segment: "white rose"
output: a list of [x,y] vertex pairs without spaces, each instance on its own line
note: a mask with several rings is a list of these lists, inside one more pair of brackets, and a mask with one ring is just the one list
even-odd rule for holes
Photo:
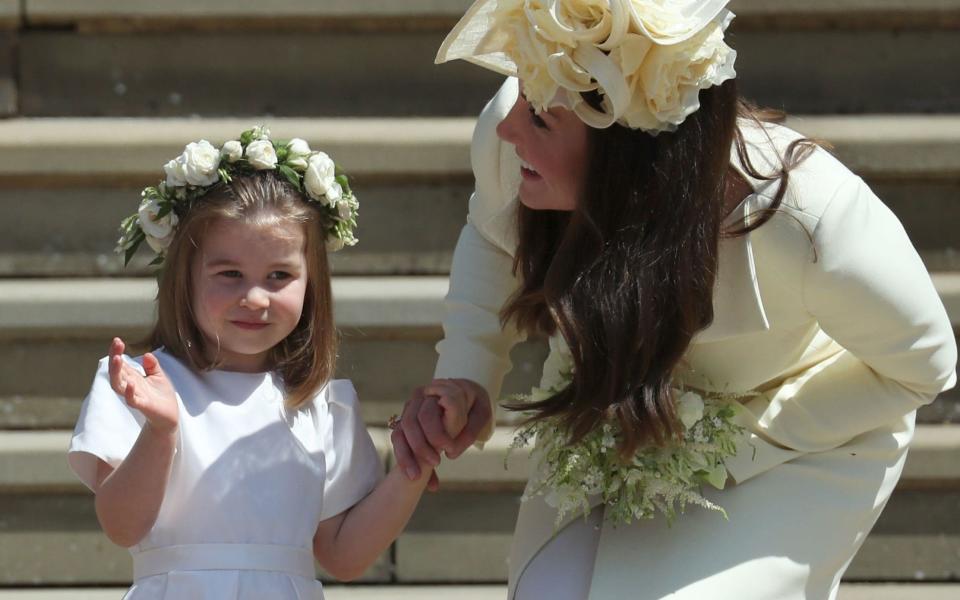
[[277,164],[277,158],[275,150],[271,141],[265,139],[253,141],[246,148],[246,158],[255,169],[262,170],[274,169]]
[[241,142],[234,140],[226,141],[221,149],[221,156],[225,158],[228,162],[232,163],[242,158],[243,150]]
[[334,181],[327,190],[326,197],[328,206],[335,208],[343,196],[343,190],[341,186],[338,182]]
[[[304,186],[309,196],[315,200],[322,200],[336,184],[338,189],[339,187],[335,180],[335,164],[331,158],[324,152],[317,152],[308,158],[306,170],[304,176]],[[329,204],[331,206],[335,205],[335,201]]]
[[208,186],[217,182],[219,178],[218,170],[220,159],[220,151],[206,140],[201,140],[197,142],[192,142],[186,146],[183,154],[184,162],[183,170],[187,183],[194,186]]
[[669,46],[654,45],[646,55],[635,75],[637,81],[630,88],[643,90],[644,94],[639,94],[653,118],[664,125],[659,130],[672,130],[688,116],[699,109],[699,90],[708,87],[719,84],[736,76],[732,65],[737,54],[724,43],[723,30],[719,24],[712,23],[696,36],[682,43]]
[[164,167],[166,178],[165,182],[167,186],[173,188],[185,186],[187,183],[185,172],[185,157],[182,155],[174,159],[170,160]]
[[703,418],[704,410],[704,403],[702,398],[697,394],[693,392],[686,392],[681,396],[677,402],[677,414],[686,429],[690,429]]
[[162,253],[169,245],[172,240],[175,229],[178,223],[178,218],[172,210],[162,217],[158,216],[161,208],[156,198],[143,198],[138,211],[138,220],[147,242],[155,252]]
[[298,138],[293,138],[287,145],[288,153],[287,164],[296,169],[302,171],[307,168],[307,158],[312,152],[308,144],[305,140]]
[[666,45],[680,43],[694,36],[711,21],[717,18],[730,0],[672,0],[668,2],[652,2],[648,0],[627,0],[627,7],[631,14],[631,19],[635,29],[657,43]]

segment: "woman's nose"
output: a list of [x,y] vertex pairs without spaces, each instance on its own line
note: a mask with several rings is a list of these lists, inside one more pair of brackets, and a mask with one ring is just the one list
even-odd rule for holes
[[502,121],[497,125],[496,130],[497,136],[504,141],[515,145],[519,142],[517,117],[521,110],[517,110],[521,102],[519,99]]

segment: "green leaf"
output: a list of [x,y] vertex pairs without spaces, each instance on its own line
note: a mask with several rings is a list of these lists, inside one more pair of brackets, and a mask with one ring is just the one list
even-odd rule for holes
[[278,169],[283,176],[299,191],[302,191],[300,180],[300,178],[296,171],[290,167],[282,164],[278,165]]
[[290,154],[289,149],[284,146],[281,146],[274,143],[274,146],[278,161],[279,162],[284,162]]
[[155,266],[163,264],[164,260],[164,256],[162,255],[157,255],[149,264],[148,266]]
[[133,237],[130,244],[125,253],[124,263],[124,267],[126,267],[136,252],[141,243],[145,240],[145,235],[142,230],[138,230],[136,234]]
[[245,131],[241,134],[240,139],[241,144],[245,147],[250,144],[253,140],[254,133],[254,129],[250,129]]

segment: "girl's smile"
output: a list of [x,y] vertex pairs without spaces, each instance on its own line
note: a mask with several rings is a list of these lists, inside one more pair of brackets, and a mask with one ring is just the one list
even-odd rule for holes
[[269,351],[295,329],[302,315],[307,281],[307,270],[304,252],[305,236],[302,225],[285,221],[277,221],[267,225],[221,219],[205,232],[193,266],[193,309],[199,326],[222,369],[240,371],[262,371],[273,367],[268,363]]

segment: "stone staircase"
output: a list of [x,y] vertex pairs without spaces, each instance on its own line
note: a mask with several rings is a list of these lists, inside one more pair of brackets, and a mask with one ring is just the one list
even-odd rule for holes
[[[152,319],[155,284],[142,258],[125,271],[113,250],[116,222],[135,208],[140,188],[157,181],[161,165],[197,137],[220,143],[253,124],[267,123],[279,138],[296,134],[331,153],[352,174],[362,206],[359,246],[334,255],[336,316],[344,335],[339,373],[356,381],[366,419],[387,463],[391,460],[383,424],[432,372],[446,277],[472,185],[468,156],[473,119],[499,84],[499,77],[465,64],[432,66],[434,52],[469,0],[275,0],[271,3],[217,0],[84,0],[0,0],[0,116],[0,279],[0,598],[115,598],[131,575],[129,557],[99,533],[90,496],[65,467],[64,449],[97,360],[113,335],[141,338]],[[731,32],[744,92],[760,103],[789,110],[793,128],[832,142],[839,157],[865,178],[900,217],[933,275],[956,329],[960,324],[960,118],[960,0],[732,0],[738,18]],[[364,577],[366,585],[330,589],[332,598],[503,598],[506,552],[527,467],[522,454],[503,465],[510,429],[504,421],[488,448],[441,466],[442,492],[425,497],[407,531]],[[903,481],[846,577],[841,599],[960,598],[960,394],[951,391],[920,412],[921,427]],[[545,349],[532,341],[515,349],[506,392],[525,390],[537,380]]]

